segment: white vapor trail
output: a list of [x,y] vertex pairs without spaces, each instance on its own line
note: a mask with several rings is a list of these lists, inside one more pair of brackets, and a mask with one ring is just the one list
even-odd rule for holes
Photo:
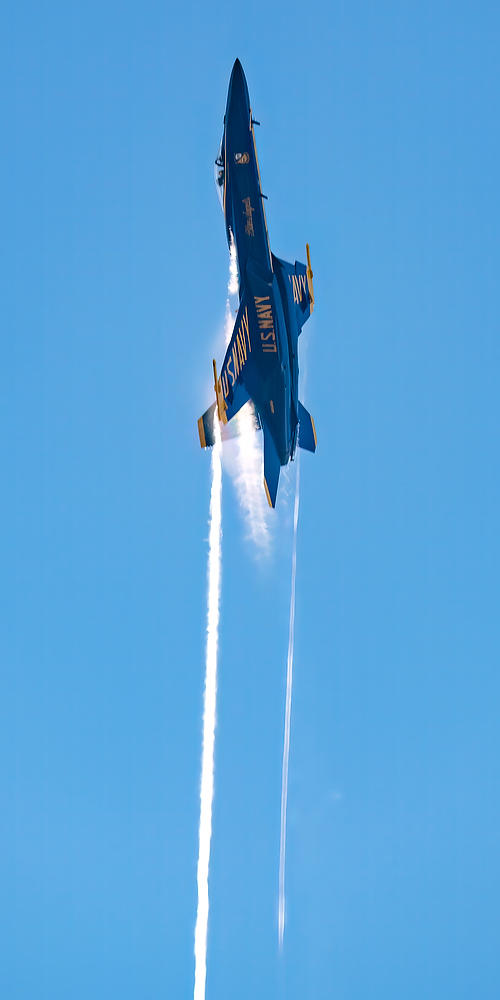
[[280,846],[279,879],[278,924],[279,947],[283,946],[285,919],[285,873],[288,776],[290,740],[291,711],[293,676],[296,576],[297,534],[299,510],[300,460],[298,454],[297,463],[294,511],[291,584],[286,686],[285,713],[282,771]]
[[222,484],[221,443],[218,419],[214,415],[215,443],[212,450],[212,482],[211,486],[209,542],[206,665],[204,699],[202,760],[200,798],[199,846],[197,874],[198,900],[194,947],[195,963],[194,1000],[205,1000],[207,938],[209,903],[208,883],[212,825],[212,810],[214,787],[214,752],[216,717],[217,668],[220,603],[221,565],[221,506]]

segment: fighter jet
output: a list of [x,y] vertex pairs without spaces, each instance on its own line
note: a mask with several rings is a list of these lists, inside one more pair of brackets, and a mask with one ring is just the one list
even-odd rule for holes
[[313,418],[298,399],[298,337],[314,306],[313,278],[309,248],[306,244],[307,266],[297,261],[292,265],[271,253],[263,200],[254,129],[259,123],[253,119],[246,80],[241,64],[237,58],[231,71],[221,147],[216,162],[216,179],[223,207],[228,245],[236,249],[239,284],[239,307],[233,331],[219,375],[213,360],[215,401],[197,422],[202,449],[214,445],[216,415],[223,429],[246,403],[252,409],[255,426],[263,429],[264,449],[264,485],[269,506],[275,507],[281,467],[294,457],[296,446],[314,452],[317,442]]

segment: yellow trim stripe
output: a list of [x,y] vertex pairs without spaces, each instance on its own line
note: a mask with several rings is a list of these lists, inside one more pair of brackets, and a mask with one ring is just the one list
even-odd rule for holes
[[268,503],[271,508],[273,507],[268,487],[266,480],[264,475],[264,484],[266,495],[268,502]]
[[198,420],[198,429],[201,447],[206,449],[206,441],[203,420],[202,416]]
[[[221,385],[221,381],[220,376],[218,380],[217,399],[217,407],[220,421],[224,424],[228,424],[228,419],[226,413],[227,408],[227,404],[224,399]],[[219,407],[219,403],[221,404],[221,408],[222,412],[220,414]]]
[[314,437],[315,447],[317,447],[317,438],[314,420],[312,416],[310,418]]
[[313,272],[311,267],[310,250],[308,242],[306,243],[307,263],[307,270],[306,268],[308,289],[310,298],[310,313],[312,314],[314,307],[314,300],[313,277]]

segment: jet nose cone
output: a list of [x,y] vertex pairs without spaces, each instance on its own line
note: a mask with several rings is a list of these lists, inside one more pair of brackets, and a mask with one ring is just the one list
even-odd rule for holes
[[237,59],[236,59],[233,66],[231,74],[230,83],[230,88],[233,89],[241,88],[246,89],[246,82],[244,73],[241,62]]
[[247,84],[244,72],[240,60],[236,59],[232,69],[228,92],[228,108],[231,100],[242,101],[249,105],[249,100]]

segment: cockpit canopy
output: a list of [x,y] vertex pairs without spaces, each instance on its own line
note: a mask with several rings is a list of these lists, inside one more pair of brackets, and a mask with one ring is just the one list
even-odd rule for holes
[[225,175],[223,142],[221,142],[218,155],[215,161],[214,174],[217,192],[221,206],[223,207],[224,177]]

